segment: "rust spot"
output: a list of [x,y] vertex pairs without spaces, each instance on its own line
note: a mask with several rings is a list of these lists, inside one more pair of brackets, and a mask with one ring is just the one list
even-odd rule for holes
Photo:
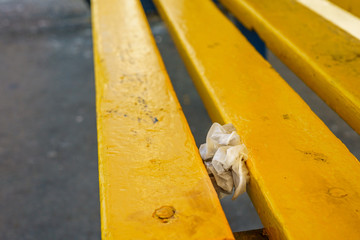
[[158,218],[160,220],[164,223],[165,223],[169,222],[172,217],[173,219],[173,215],[174,217],[176,211],[174,207],[170,206],[162,206],[154,211],[153,216],[154,218]]
[[328,191],[328,195],[335,198],[343,198],[347,196],[348,195],[345,191],[345,190],[341,188],[333,187],[334,188],[329,188]]

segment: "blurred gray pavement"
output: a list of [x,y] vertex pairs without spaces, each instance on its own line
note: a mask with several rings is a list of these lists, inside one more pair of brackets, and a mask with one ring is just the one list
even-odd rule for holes
[[0,0],[0,154],[0,240],[35,239],[100,239],[100,231],[95,110],[91,30],[89,11],[83,1],[69,0],[56,1],[30,0],[8,1]]
[[[100,228],[97,161],[95,102],[90,15],[88,8],[81,0],[0,0],[0,168],[0,240],[35,239],[100,239]],[[203,142],[211,122],[163,23],[156,17],[151,17],[150,22],[156,40],[179,99],[198,145]],[[360,137],[353,131],[274,56],[269,52],[269,60],[280,73],[308,103],[330,128],[348,147],[356,157],[360,158]],[[261,227],[261,223],[246,194],[234,202],[227,198],[221,201],[233,231],[247,230]]]

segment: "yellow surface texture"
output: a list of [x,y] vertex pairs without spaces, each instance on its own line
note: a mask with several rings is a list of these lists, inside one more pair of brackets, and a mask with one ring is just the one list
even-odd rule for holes
[[360,1],[358,0],[328,0],[331,2],[335,4],[352,14],[360,18]]
[[141,240],[152,239],[234,239],[213,187],[201,160],[195,143],[174,92],[151,33],[140,3],[136,0],[118,0],[98,1],[92,0],[92,7],[96,84],[98,141],[102,239],[137,239]]
[[255,30],[273,52],[332,108],[356,131],[360,134],[360,41],[337,27],[297,2],[290,0],[279,0],[275,1],[261,0],[220,0],[247,28]]
[[233,123],[249,151],[248,167],[250,172],[249,194],[271,239],[360,239],[360,165],[358,161],[301,99],[258,53],[216,7],[210,0],[154,0],[161,15],[168,25],[170,31],[212,119],[221,123]]

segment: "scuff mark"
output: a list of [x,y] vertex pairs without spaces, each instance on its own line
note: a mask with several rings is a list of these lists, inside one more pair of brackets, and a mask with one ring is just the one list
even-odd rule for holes
[[153,117],[152,120],[154,124],[158,122],[159,120],[155,117]]
[[296,149],[299,151],[306,155],[312,156],[311,157],[315,160],[317,161],[326,162],[327,164],[328,160],[327,162],[328,157],[325,154],[319,153],[312,151],[304,151]]

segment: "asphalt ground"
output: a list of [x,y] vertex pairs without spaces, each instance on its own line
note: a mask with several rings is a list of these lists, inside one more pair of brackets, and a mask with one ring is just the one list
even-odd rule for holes
[[[89,8],[80,0],[0,0],[0,168],[0,239],[100,239],[100,225],[98,187],[95,96],[92,51],[92,40]],[[178,97],[198,145],[203,142],[211,122],[163,23],[155,15],[149,18],[154,35]],[[303,98],[333,132],[359,160],[360,156],[360,137],[272,54],[268,52],[268,59],[273,66]],[[228,198],[221,200],[223,207],[233,231],[261,228],[261,223],[247,195],[243,195],[237,201],[232,201]]]

